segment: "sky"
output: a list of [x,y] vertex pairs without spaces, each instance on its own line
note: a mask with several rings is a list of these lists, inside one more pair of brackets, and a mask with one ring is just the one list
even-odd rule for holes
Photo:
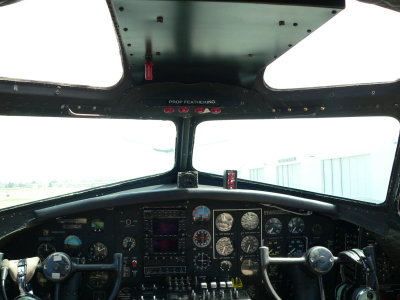
[[332,86],[355,84],[391,82],[400,79],[400,35],[397,31],[400,27],[400,13],[374,5],[366,4],[353,0],[346,0],[346,9],[339,13],[329,21],[268,66],[264,74],[264,79],[267,85],[275,89],[294,89],[311,87]]
[[7,78],[29,79],[48,82],[58,82],[79,85],[86,85],[100,87],[109,87],[114,85],[121,79],[123,72],[120,53],[116,35],[108,9],[106,1],[96,0],[24,0],[11,5],[0,7],[0,77]]
[[53,180],[73,182],[99,180],[119,181],[168,171],[174,166],[174,152],[168,153],[153,150],[170,150],[175,148],[176,126],[170,121],[97,119],[33,117],[18,117],[0,116],[0,122],[2,146],[0,150],[0,183],[29,183],[33,181],[46,184]]

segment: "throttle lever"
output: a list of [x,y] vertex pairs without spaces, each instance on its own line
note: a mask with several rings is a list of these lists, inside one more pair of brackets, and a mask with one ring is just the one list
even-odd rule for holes
[[377,276],[377,272],[375,254],[375,247],[371,245],[364,248],[363,247],[363,251],[365,255],[366,264],[368,268],[367,272],[367,276],[366,281],[367,279],[367,286],[368,286],[377,291],[378,296],[379,294],[379,284]]

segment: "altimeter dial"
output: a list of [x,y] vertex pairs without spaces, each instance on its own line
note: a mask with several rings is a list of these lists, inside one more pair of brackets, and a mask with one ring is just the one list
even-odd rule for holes
[[210,244],[211,240],[211,235],[208,231],[204,229],[199,229],[201,230],[197,230],[193,235],[193,243],[198,247],[202,248],[206,247]]
[[227,256],[233,253],[234,249],[232,241],[229,237],[221,237],[216,243],[216,250],[219,255],[223,256]]

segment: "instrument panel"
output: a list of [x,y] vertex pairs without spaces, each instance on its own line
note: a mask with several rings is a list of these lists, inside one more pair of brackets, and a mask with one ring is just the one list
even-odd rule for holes
[[[37,255],[43,259],[55,251],[65,252],[81,263],[111,263],[113,254],[119,252],[123,254],[123,279],[119,299],[131,299],[137,294],[155,287],[160,290],[184,290],[197,285],[204,281],[232,281],[237,286],[244,286],[248,288],[248,293],[255,298],[256,285],[261,285],[261,279],[258,248],[262,245],[269,246],[273,255],[297,257],[303,255],[306,250],[315,245],[320,245],[330,248],[334,253],[345,246],[338,241],[338,231],[334,221],[324,216],[308,213],[301,214],[250,203],[233,203],[226,207],[226,202],[199,201],[198,203],[178,202],[171,204],[138,205],[101,210],[60,218],[41,225],[20,236],[26,245],[33,246],[12,250],[16,257],[27,257]],[[86,298],[105,299],[112,284],[113,274],[98,271],[83,275]],[[284,272],[272,272],[271,279],[276,283],[285,285]],[[45,292],[46,288],[45,279],[39,275],[37,281]]]

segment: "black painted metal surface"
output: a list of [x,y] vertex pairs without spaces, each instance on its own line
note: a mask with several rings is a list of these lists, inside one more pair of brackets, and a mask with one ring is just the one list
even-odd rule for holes
[[[265,2],[248,2],[194,1],[110,0],[121,42],[130,70],[130,75],[135,85],[145,84],[145,63],[150,60],[153,64],[153,81],[146,82],[180,82],[184,83],[213,82],[249,87],[254,83],[258,72],[275,58],[281,55],[335,15],[344,5],[344,1],[297,1],[295,6],[292,1],[274,1],[282,4],[272,4]],[[326,7],[316,7],[322,4]]]

